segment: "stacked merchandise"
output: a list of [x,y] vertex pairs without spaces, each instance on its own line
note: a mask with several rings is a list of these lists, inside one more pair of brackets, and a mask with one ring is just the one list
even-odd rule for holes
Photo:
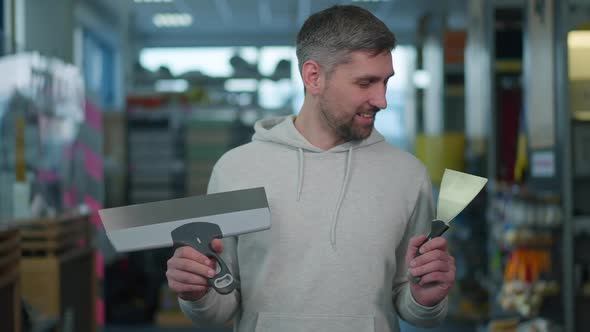
[[78,187],[78,191],[84,191],[84,176],[77,175],[85,166],[77,167],[72,157],[80,132],[80,127],[85,120],[84,88],[82,79],[76,67],[64,63],[58,60],[45,58],[38,55],[25,53],[3,57],[0,62],[0,71],[4,74],[0,86],[0,139],[2,143],[0,166],[0,217],[5,220],[48,214],[57,214],[68,207],[67,193],[71,188]]
[[562,225],[564,220],[561,193],[550,177],[534,173],[534,161],[529,164],[529,157],[535,152],[528,129],[531,123],[530,111],[527,107],[531,86],[527,80],[527,63],[524,46],[530,42],[526,32],[532,21],[525,18],[531,14],[520,7],[492,6],[493,36],[494,51],[492,58],[494,85],[491,92],[495,108],[491,112],[489,146],[495,150],[488,150],[488,172],[492,185],[488,194],[487,218],[488,222],[488,290],[493,296],[490,301],[490,320],[485,331],[559,331],[565,322],[564,315],[563,278]]
[[[125,204],[138,204],[171,199],[184,196],[184,184],[183,127],[185,106],[174,97],[156,96],[130,96],[127,100],[127,109],[125,114],[124,129],[126,136],[126,166],[127,170],[126,179],[127,183]],[[158,303],[160,285],[165,279],[166,261],[172,254],[171,247],[133,252],[122,256],[113,257],[106,263],[105,285],[106,319],[108,324],[118,325],[144,323],[152,323]]]
[[179,117],[183,115],[171,106],[170,108],[141,109],[137,108],[131,108],[127,116],[129,182],[128,193],[128,204],[137,204],[181,197],[184,193],[182,180],[184,169],[182,142],[182,122]]
[[[56,222],[60,216],[81,211],[85,214],[92,212],[92,217],[82,222],[100,225],[96,212],[102,205],[102,159],[101,155],[102,137],[100,110],[87,101],[84,94],[84,83],[81,75],[76,67],[56,59],[47,58],[35,53],[23,53],[0,58],[0,72],[4,73],[0,84],[0,176],[0,221],[5,222],[14,222],[22,226],[38,220],[47,220],[48,224]],[[88,272],[84,278],[92,278],[95,273],[100,274],[101,261],[99,255],[95,261],[94,243],[90,237],[86,242]],[[100,301],[94,312],[84,319],[89,326],[95,326],[95,319],[102,320]],[[90,293],[89,301],[94,301],[98,294],[93,287],[86,287],[87,293],[71,292],[73,300]],[[58,285],[66,285],[64,274],[56,281]],[[63,319],[64,311],[56,311],[57,319]],[[27,284],[23,284],[23,294],[30,291]],[[68,233],[62,237],[68,240],[72,234]],[[73,273],[67,277],[78,278],[77,274]],[[87,306],[91,311],[95,306]],[[38,278],[38,271],[33,274]]]
[[[224,116],[223,113],[234,113],[219,108],[215,113],[209,113],[210,110],[199,112],[194,112],[186,123],[185,128],[186,184],[186,195],[201,195],[206,193],[209,178],[214,165],[221,155],[233,146],[243,143],[237,141],[236,136],[239,131],[236,122],[228,121],[231,116]],[[192,324],[182,313],[178,305],[176,294],[169,289],[167,283],[163,282],[160,291],[160,299],[159,308],[156,319],[158,326],[184,326]]]
[[[139,88],[135,95],[127,96],[127,110],[125,116],[127,143],[127,204],[136,204],[206,193],[209,178],[214,165],[221,155],[233,147],[250,141],[253,131],[253,121],[259,118],[261,113],[257,107],[246,107],[236,102],[237,94],[228,93],[216,94],[219,84],[227,79],[201,78],[206,81],[200,85],[194,80],[190,80],[192,88],[185,93],[148,93]],[[171,247],[131,253],[107,266],[107,319],[110,324],[151,323],[166,326],[191,324],[180,311],[176,297],[168,288],[165,276],[166,262],[172,253]],[[151,84],[151,79],[146,77],[141,87]]]
[[[186,169],[184,144],[187,112],[190,108],[184,96],[169,94],[143,96],[141,95],[127,97],[127,110],[125,116],[125,131],[127,139],[127,181],[126,204],[138,204],[181,197],[186,194],[184,173]],[[108,263],[106,280],[107,320],[109,324],[149,323],[160,320],[155,311],[160,307],[160,288],[165,279],[166,261],[172,253],[172,248],[162,248],[131,253]]]
[[[570,182],[572,187],[572,194],[573,204],[571,214],[572,222],[574,229],[574,254],[573,258],[574,270],[574,288],[575,327],[580,330],[590,330],[590,317],[587,313],[590,307],[590,255],[581,253],[588,253],[590,249],[590,205],[587,200],[590,192],[590,72],[587,59],[590,55],[590,22],[588,6],[586,6],[584,22],[568,33],[568,40],[573,41],[568,43],[569,91],[570,98],[569,103],[571,118],[572,173]],[[584,12],[579,9],[575,12]]]
[[512,314],[520,320],[528,320],[540,317],[555,321],[560,317],[554,317],[560,302],[561,267],[559,263],[561,231],[563,216],[558,197],[552,195],[527,192],[526,187],[499,183],[488,214],[493,245],[492,272],[494,283],[498,288],[498,298],[495,299],[505,313]]
[[[590,228],[586,227],[577,230],[574,240],[574,276],[575,308],[576,324],[576,328],[584,331],[589,330],[590,324],[590,318],[587,314],[587,308],[590,307],[590,255],[586,254],[590,251]],[[590,220],[579,221],[574,219],[574,222],[590,222]]]
[[174,155],[173,132],[167,129],[168,125],[167,121],[161,122],[146,120],[142,122],[138,120],[134,120],[129,135],[130,185],[129,202],[132,204],[169,199],[175,196],[172,190],[172,166],[174,162]]
[[186,182],[187,194],[192,195],[206,194],[208,181],[215,163],[230,146],[232,137],[231,124],[223,121],[217,121],[193,119],[187,124],[186,131],[186,151],[187,173]]

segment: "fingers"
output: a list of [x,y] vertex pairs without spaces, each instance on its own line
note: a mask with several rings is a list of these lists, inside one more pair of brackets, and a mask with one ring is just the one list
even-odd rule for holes
[[212,261],[192,248],[188,247],[181,247],[176,250],[174,255],[168,260],[167,265],[166,277],[168,281],[169,288],[177,294],[181,298],[194,301],[200,299],[207,292],[209,288],[206,277],[215,274],[214,268],[211,267]]
[[213,239],[211,243],[211,246],[214,251],[218,254],[220,254],[222,253],[224,249],[224,245],[222,240],[220,239]]
[[451,287],[455,279],[456,268],[455,265],[455,259],[446,252],[438,249],[435,249],[413,259],[410,263],[410,267],[409,271],[412,276],[420,277],[419,285],[423,286],[428,284],[435,283],[440,287],[446,289]]
[[173,279],[168,279],[168,284],[169,288],[178,294],[182,296],[182,294],[198,292],[206,292],[209,288],[209,286],[205,285],[201,285],[182,283],[177,281]]
[[211,278],[215,276],[215,261],[211,259],[189,246],[183,246],[175,250],[174,254],[167,262],[167,267],[166,276],[171,289],[180,294],[194,292],[202,292],[208,289],[207,278]]
[[420,247],[427,239],[428,238],[424,235],[419,235],[421,236],[417,236],[410,239],[407,252],[406,253],[406,262],[409,263],[415,257],[417,252]]
[[212,278],[215,274],[214,268],[210,267],[211,263],[208,265],[203,264],[190,259],[176,257],[172,257],[167,263],[168,270],[188,272],[189,273],[196,274],[202,276]]
[[207,283],[207,279],[203,275],[211,275],[215,272],[208,266],[190,259],[173,256],[167,263],[166,277],[168,281],[169,288],[176,293],[181,298],[188,300],[198,300],[208,291],[209,287]]
[[409,268],[414,268],[425,265],[431,262],[436,261],[449,261],[453,258],[445,251],[435,249],[437,250],[430,251],[411,260],[409,264]]
[[423,265],[409,269],[412,276],[422,276],[429,273],[438,272],[446,272],[450,271],[450,266],[449,261],[445,259],[446,260],[435,260]]
[[188,259],[205,265],[210,265],[211,263],[209,258],[196,250],[193,248],[189,246],[183,246],[176,249],[173,257]]
[[[195,261],[200,262],[208,266],[209,259],[204,255],[190,246],[182,246],[175,250],[174,256],[179,257],[191,259]],[[220,239],[213,239],[211,242],[211,247],[217,254],[221,254],[224,249],[224,242]]]
[[442,237],[436,237],[429,241],[428,241],[421,246],[419,250],[420,254],[423,254],[430,251],[435,250],[441,250],[446,252],[448,247],[448,244],[446,239]]
[[[211,259],[200,252],[189,246],[184,246],[176,249],[173,255],[167,262],[167,268],[166,275],[168,282],[169,288],[178,294],[178,296],[186,300],[197,300],[203,297],[209,289],[208,278],[213,278],[216,273],[216,269],[217,265],[215,259]],[[223,251],[223,241],[216,239],[211,242],[212,249],[219,254]]]
[[[412,276],[421,277],[419,284],[423,285],[431,282],[442,283],[448,283],[454,281],[455,265],[454,258],[448,254],[447,250],[448,246],[447,240],[441,237],[436,237],[427,242],[425,236],[418,236],[411,239],[410,242],[406,259],[409,263],[409,271]],[[421,254],[416,257],[417,251]]]
[[[182,288],[186,286],[201,286],[205,287],[209,285],[208,284],[206,279],[199,275],[179,270],[169,270],[166,272],[166,276],[168,279],[169,283],[175,283]],[[192,291],[188,290],[184,289],[180,291]]]
[[451,287],[455,279],[455,269],[453,268],[446,272],[433,272],[425,275],[420,279],[419,285],[424,286],[424,285],[436,283],[443,289],[447,289]]

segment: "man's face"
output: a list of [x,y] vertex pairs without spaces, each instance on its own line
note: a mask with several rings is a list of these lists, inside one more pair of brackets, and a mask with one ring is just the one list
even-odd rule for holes
[[387,51],[374,56],[370,52],[358,51],[350,54],[350,61],[344,64],[337,65],[327,79],[319,95],[320,116],[323,122],[343,141],[366,139],[372,132],[376,113],[387,106],[385,95],[388,78],[394,75],[392,61],[391,52]]

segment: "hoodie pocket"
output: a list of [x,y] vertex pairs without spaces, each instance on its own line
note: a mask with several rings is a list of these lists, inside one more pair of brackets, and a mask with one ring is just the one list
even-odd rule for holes
[[255,332],[307,332],[311,331],[318,332],[374,332],[374,321],[373,317],[365,316],[333,316],[311,315],[298,315],[275,313],[262,312],[258,314],[258,319],[256,325]]

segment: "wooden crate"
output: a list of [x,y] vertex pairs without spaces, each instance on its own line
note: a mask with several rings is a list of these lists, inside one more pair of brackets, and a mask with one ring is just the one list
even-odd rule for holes
[[87,215],[72,214],[62,216],[58,218],[45,218],[37,220],[22,222],[19,227],[21,232],[22,244],[22,249],[24,256],[41,256],[61,254],[70,250],[87,246],[90,240],[90,223]]
[[13,332],[21,332],[21,301],[19,273],[20,251],[20,238],[18,230],[14,228],[0,227],[0,320],[2,327],[2,331]]
[[58,318],[61,327],[72,326],[72,331],[96,331],[95,309],[97,290],[97,284],[95,266],[95,253],[90,244],[90,226],[88,215],[69,215],[54,219],[45,219],[27,222],[20,227],[22,240],[21,279],[23,297],[37,310],[47,317]]

